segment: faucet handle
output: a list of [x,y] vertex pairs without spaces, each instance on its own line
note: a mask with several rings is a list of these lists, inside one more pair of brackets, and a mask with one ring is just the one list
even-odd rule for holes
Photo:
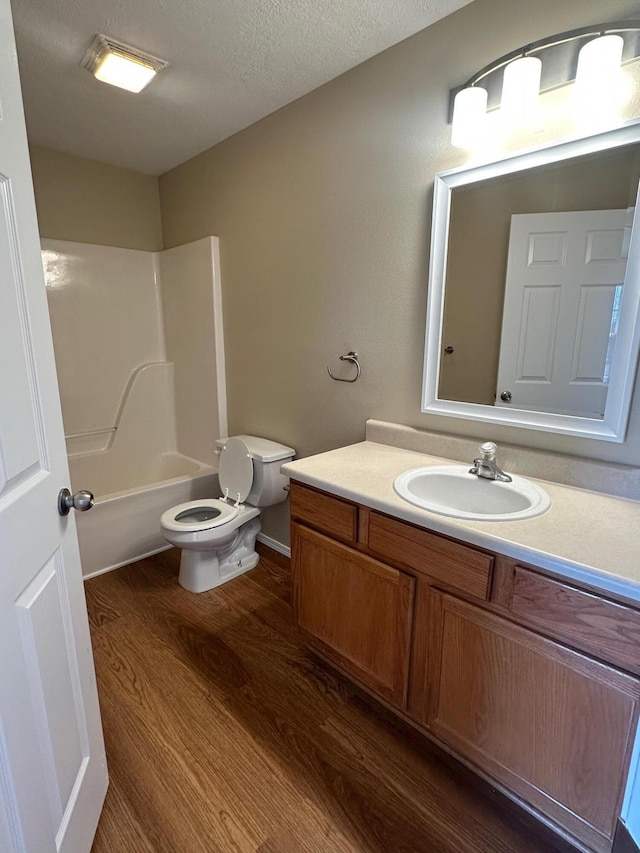
[[481,454],[482,461],[491,461],[495,459],[497,449],[497,445],[493,441],[489,441],[482,444],[479,449]]

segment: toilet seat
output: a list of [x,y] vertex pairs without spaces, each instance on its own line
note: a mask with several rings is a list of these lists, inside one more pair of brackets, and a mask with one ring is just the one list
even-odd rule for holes
[[187,533],[195,533],[219,527],[229,522],[239,514],[240,508],[219,498],[214,499],[196,500],[177,505],[166,511],[161,518],[161,526],[172,531]]
[[221,498],[190,501],[176,506],[166,511],[161,518],[161,526],[167,530],[182,533],[197,533],[221,527],[236,518],[243,508],[241,504],[249,495],[253,482],[253,465],[252,458],[246,443],[238,437],[232,437],[227,440],[221,455],[219,467],[219,485],[228,499]]

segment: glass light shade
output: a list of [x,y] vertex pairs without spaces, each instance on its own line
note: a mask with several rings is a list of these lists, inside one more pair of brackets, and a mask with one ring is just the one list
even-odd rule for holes
[[504,70],[501,104],[501,114],[504,120],[513,126],[526,125],[535,122],[539,109],[539,97],[542,62],[538,57],[524,56],[509,63]]
[[575,83],[575,95],[579,108],[592,112],[598,110],[609,110],[617,105],[621,95],[622,84],[621,65],[623,38],[618,35],[605,35],[592,40],[582,47],[579,53]]
[[94,76],[101,81],[127,90],[136,93],[140,92],[153,78],[157,72],[156,68],[142,62],[119,53],[108,51],[93,71]]
[[467,149],[475,147],[480,139],[484,136],[486,119],[487,97],[487,90],[481,87],[474,86],[463,89],[457,93],[454,103],[451,142],[453,146]]

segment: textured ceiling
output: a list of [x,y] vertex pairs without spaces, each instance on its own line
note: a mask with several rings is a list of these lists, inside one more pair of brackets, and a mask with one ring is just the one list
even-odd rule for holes
[[[466,0],[13,0],[12,4],[29,137],[31,142],[148,173],[162,173],[470,2]],[[142,94],[135,95],[98,82],[78,64],[98,31],[167,60],[171,65]]]

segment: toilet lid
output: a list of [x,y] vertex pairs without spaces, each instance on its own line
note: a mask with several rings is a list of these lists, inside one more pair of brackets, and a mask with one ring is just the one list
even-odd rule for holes
[[249,494],[253,481],[253,467],[252,458],[246,443],[238,437],[232,437],[227,440],[220,457],[219,472],[219,480],[221,489],[224,495],[228,489],[229,500],[244,502]]

